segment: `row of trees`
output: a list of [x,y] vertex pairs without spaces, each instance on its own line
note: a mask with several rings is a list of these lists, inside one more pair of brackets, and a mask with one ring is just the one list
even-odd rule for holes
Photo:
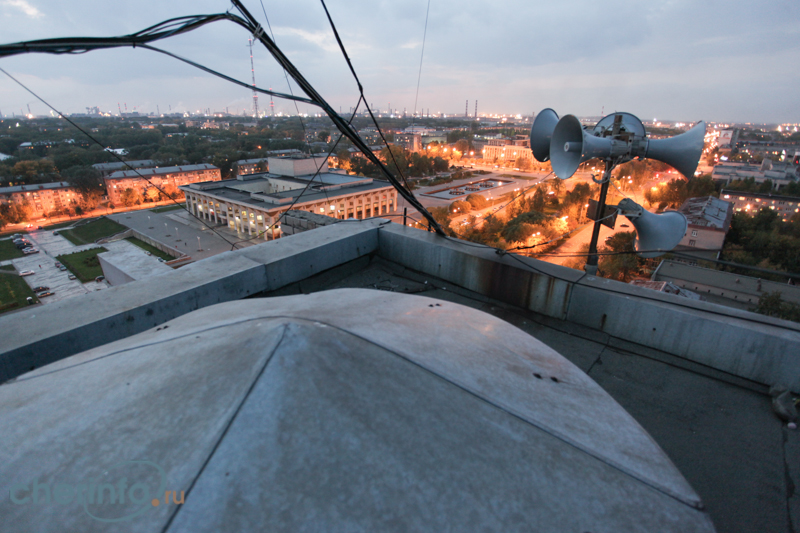
[[[783,222],[775,211],[764,208],[752,216],[745,213],[734,213],[723,251],[722,259],[742,264],[792,272],[800,272],[800,214],[796,213],[789,221]],[[752,272],[742,270],[743,274],[752,275]]]
[[645,199],[650,206],[658,205],[658,210],[663,210],[668,207],[679,208],[686,199],[705,196],[716,196],[717,192],[713,181],[710,175],[704,175],[688,181],[681,179],[674,179],[665,184],[649,189],[644,192]]
[[[401,174],[406,177],[417,177],[428,176],[445,171],[449,168],[448,162],[440,157],[430,157],[426,154],[414,153],[409,153],[400,146],[390,145],[390,148],[384,148],[380,151],[379,156],[393,174],[398,178]],[[341,150],[336,154],[340,168],[353,172],[358,175],[379,178],[384,177],[378,167],[364,157],[351,157],[347,150]]]

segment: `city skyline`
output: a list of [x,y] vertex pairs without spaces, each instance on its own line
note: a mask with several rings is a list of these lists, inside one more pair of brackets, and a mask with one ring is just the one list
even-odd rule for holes
[[[560,114],[597,115],[624,110],[649,120],[775,123],[800,122],[800,106],[792,96],[799,76],[791,66],[800,43],[796,22],[800,7],[786,2],[757,7],[741,2],[699,6],[679,1],[648,8],[623,1],[599,4],[576,0],[556,5],[534,6],[523,3],[431,2],[417,109],[463,116],[465,100],[471,116],[477,99],[479,114],[530,114],[550,106]],[[96,105],[101,111],[116,113],[118,106],[144,113],[195,112],[211,106],[211,111],[252,112],[252,92],[150,51],[124,48],[72,56],[33,54],[2,59],[0,65],[63,113],[78,113]],[[382,2],[368,10],[344,3],[328,2],[328,7],[372,107],[413,113],[427,1],[398,4]],[[231,5],[223,1],[120,4],[89,2],[64,4],[50,1],[0,0],[0,17],[5,29],[3,43],[66,36],[108,36],[132,33],[175,16],[226,11]],[[335,109],[346,112],[357,102],[358,92],[319,2],[265,5],[277,44]],[[232,24],[218,22],[186,35],[158,42],[158,46],[249,83],[250,59],[246,33]],[[0,84],[0,113],[48,115],[50,110],[5,76]],[[256,85],[287,92],[285,75],[262,47],[254,47]],[[275,99],[275,113],[296,113],[294,103]],[[261,5],[250,1],[245,4],[258,20],[265,20]],[[260,95],[259,109],[269,110],[269,96]],[[319,110],[300,104],[299,112],[313,114]]]

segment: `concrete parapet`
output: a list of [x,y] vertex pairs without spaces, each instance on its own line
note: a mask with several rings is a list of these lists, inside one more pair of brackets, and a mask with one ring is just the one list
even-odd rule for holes
[[0,348],[0,382],[76,353],[146,330],[189,312],[214,304],[244,298],[263,291],[274,290],[371,253],[377,249],[377,227],[387,221],[371,221],[364,223],[342,225],[341,229],[333,226],[302,234],[292,239],[282,239],[215,256],[153,278],[138,281],[16,313],[0,317],[0,329],[3,333]]
[[780,384],[800,391],[800,328],[798,324],[701,301],[695,301],[589,275],[582,272],[528,258],[498,253],[491,248],[450,239],[377,219],[368,221],[346,221],[206,259],[157,277],[0,317],[0,382],[75,353],[131,335],[205,306],[279,289],[363,257],[375,254],[386,260],[503,303],[595,329],[624,340],[661,351],[766,385]]
[[781,384],[796,391],[800,391],[800,324],[706,302],[689,300],[676,295],[661,293],[611,280],[589,276],[582,272],[529,258],[497,254],[495,250],[472,243],[447,240],[433,234],[393,224],[380,229],[379,255],[386,259],[504,303],[599,330],[619,338],[671,354],[766,385]]
[[284,236],[292,235],[317,228],[334,224],[341,222],[340,220],[329,216],[298,210],[290,210],[283,216],[281,224],[281,231]]

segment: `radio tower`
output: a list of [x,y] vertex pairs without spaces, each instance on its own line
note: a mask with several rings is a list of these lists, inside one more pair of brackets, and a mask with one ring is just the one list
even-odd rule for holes
[[[270,99],[270,116],[273,117],[274,117],[274,102],[271,94]],[[272,90],[271,86],[269,90],[272,91]]]
[[252,48],[252,39],[250,37],[248,41],[250,49],[251,73],[252,77],[253,95],[253,109],[254,117],[258,119],[258,97],[257,93],[255,89],[256,85],[255,81],[254,68]]
[[466,100],[465,107],[465,118],[468,118],[468,100]]
[[476,99],[475,103],[475,107],[474,118],[476,121],[478,117],[477,112],[478,102]]

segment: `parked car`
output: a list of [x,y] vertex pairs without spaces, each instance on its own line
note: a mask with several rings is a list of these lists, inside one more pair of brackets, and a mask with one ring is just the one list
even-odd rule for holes
[[21,251],[25,254],[28,255],[39,253],[39,250],[34,248],[26,248]]
[[58,261],[57,261],[54,263],[55,267],[59,268],[63,265]]
[[53,235],[59,235],[58,231],[53,231]]
[[46,291],[37,294],[37,297],[41,298],[54,295],[54,292],[50,291]]
[[35,293],[41,292],[49,290],[49,287],[45,286],[39,286],[32,289]]
[[60,271],[67,271],[67,267],[63,266],[62,264],[59,268]]
[[23,235],[18,233],[11,235],[12,240],[13,239],[17,239],[23,237]]
[[102,276],[97,276],[95,279],[96,282],[101,282],[105,280],[105,277],[101,275]]
[[35,271],[31,270],[24,270],[19,273],[19,275],[24,277],[25,276],[34,275],[35,273]]
[[73,280],[77,279],[75,278],[77,277],[73,274],[69,274],[68,277],[68,279]]
[[39,230],[45,229],[43,227],[43,226],[41,226],[41,225],[36,228]]
[[26,300],[29,305],[33,305],[35,302],[33,298],[31,297],[27,297]]

